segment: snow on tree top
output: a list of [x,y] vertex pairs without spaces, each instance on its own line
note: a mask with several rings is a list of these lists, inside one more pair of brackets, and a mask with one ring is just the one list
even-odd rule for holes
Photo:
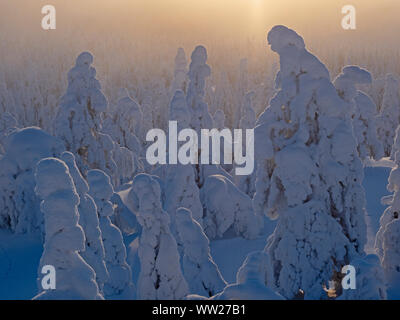
[[70,151],[65,151],[61,156],[61,160],[63,160],[67,165],[70,169],[70,174],[73,179],[78,193],[83,194],[88,193],[89,189],[89,187],[86,181],[82,176],[76,164],[76,159],[73,153],[69,152]]
[[5,148],[6,152],[9,158],[15,160],[21,170],[27,170],[33,168],[40,159],[56,154],[61,153],[64,149],[64,148],[60,140],[50,135],[38,127],[30,127],[16,130],[6,139]]
[[209,77],[211,74],[211,68],[206,64],[208,57],[206,48],[203,46],[197,46],[193,52],[191,56],[191,61],[192,59],[190,66],[189,76],[191,79],[196,76],[204,78]]
[[76,66],[89,66],[93,63],[94,59],[92,54],[88,52],[83,52],[77,57],[76,62]]
[[70,175],[69,170],[65,163],[58,159],[54,158],[47,158],[43,159],[38,163],[35,174],[36,180],[36,186],[35,191],[39,197],[43,199],[48,198],[50,194],[63,190],[75,190],[75,186]]
[[111,182],[110,177],[102,171],[100,170],[94,169],[96,170],[92,170],[88,171],[87,178],[90,188],[90,194],[99,199],[105,199],[109,200],[112,196],[114,192]]
[[300,49],[305,49],[305,43],[302,37],[298,35],[295,31],[286,27],[287,26],[279,25],[272,28],[268,35],[268,42],[274,52],[280,53],[282,50],[288,46],[294,46]]

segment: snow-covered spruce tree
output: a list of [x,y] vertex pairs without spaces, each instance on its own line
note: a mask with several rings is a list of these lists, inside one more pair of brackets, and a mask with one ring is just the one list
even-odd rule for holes
[[60,158],[68,167],[71,176],[75,185],[76,190],[79,196],[80,200],[78,207],[79,215],[79,224],[83,229],[85,236],[85,249],[79,252],[80,254],[93,269],[96,275],[96,280],[100,291],[103,295],[104,284],[108,281],[108,273],[105,262],[105,252],[97,212],[97,208],[93,199],[88,193],[89,191],[89,186],[82,176],[75,162],[75,156],[69,152],[64,152]]
[[185,93],[181,90],[176,90],[171,100],[169,107],[169,121],[177,121],[178,132],[184,129],[189,128],[191,120],[191,114],[189,110],[186,101]]
[[141,124],[143,116],[141,109],[137,102],[132,99],[126,89],[122,89],[120,93],[116,108],[109,117],[106,118],[103,125],[103,131],[111,137],[115,142],[114,152],[113,154],[117,167],[117,174],[119,177],[119,184],[123,184],[131,180],[136,173],[143,171],[143,165],[140,159],[142,151],[142,147],[137,136],[141,131]]
[[227,285],[223,291],[211,298],[213,300],[284,300],[284,298],[266,285],[268,285],[266,275],[268,274],[267,269],[269,266],[268,259],[268,255],[261,251],[250,253],[246,258],[243,264],[239,269],[236,276],[236,283]]
[[361,258],[357,258],[349,264],[354,267],[356,271],[356,290],[343,290],[343,294],[340,296],[340,300],[384,300],[387,298],[385,282],[385,277],[378,256],[373,254],[371,254]]
[[[239,128],[243,130],[243,132],[248,129],[254,129],[256,125],[256,115],[254,110],[252,101],[255,93],[253,91],[246,93],[244,100],[245,100],[242,112],[242,116],[239,123]],[[257,169],[255,162],[255,167],[253,173],[249,175],[245,176],[235,176],[235,182],[238,187],[241,191],[245,193],[251,198],[253,198],[255,193],[255,185]],[[243,150],[245,150],[245,140],[243,139]]]
[[10,229],[13,232],[19,233],[34,232],[39,232],[43,231],[43,216],[40,210],[40,203],[34,191],[35,184],[34,171],[39,160],[49,157],[57,157],[65,150],[61,141],[48,134],[39,128],[33,127],[28,128],[17,129],[7,136],[4,142],[4,156],[0,158],[0,228]]
[[93,62],[93,56],[87,52],[83,52],[77,57],[75,66],[68,72],[68,86],[67,91],[63,97],[55,121],[55,134],[65,143],[66,149],[76,155],[77,164],[84,176],[89,169],[100,169],[112,176],[116,170],[116,166],[113,156],[114,144],[111,138],[107,135],[101,133],[102,127],[102,114],[106,111],[108,102],[101,91],[101,87],[99,82],[96,78],[96,70],[91,66]]
[[156,300],[168,299],[175,300],[184,298],[189,292],[188,286],[182,273],[180,263],[180,257],[177,248],[176,242],[170,231],[169,225],[170,221],[169,216],[162,208],[161,203],[161,191],[159,183],[151,176],[146,174],[139,174],[134,178],[131,190],[129,196],[136,209],[138,220],[142,227],[142,232],[140,236],[138,252],[141,267],[137,287],[137,294],[139,299],[146,300],[158,299]]
[[[41,209],[44,215],[45,235],[44,251],[40,261],[38,285],[40,292],[34,299],[102,299],[95,278],[95,273],[78,252],[85,250],[85,236],[82,227],[78,224],[79,218],[78,206],[80,201],[68,168],[65,163],[55,158],[46,158],[39,162],[35,173],[36,183],[35,191],[41,200]],[[48,265],[53,266],[56,272],[56,289],[43,291],[41,281],[43,276],[41,272],[43,267]]]
[[182,264],[184,275],[190,289],[190,293],[210,297],[223,290],[226,285],[226,283],[221,274],[218,267],[213,260],[210,252],[209,241],[200,224],[193,219],[191,211],[185,208],[179,208],[176,212],[176,222],[178,234],[183,244],[184,252],[182,260]]
[[247,239],[253,239],[257,237],[262,227],[263,220],[259,217],[255,215],[252,205],[252,200],[235,186],[232,181],[221,175],[211,175],[206,180],[200,194],[204,210],[203,223],[204,230],[209,239],[221,238],[225,236],[240,236]]
[[385,210],[380,219],[380,228],[377,233],[375,243],[375,248],[377,253],[381,260],[382,266],[384,270],[386,278],[389,282],[395,280],[400,281],[400,250],[399,245],[400,235],[399,231],[400,211],[400,152],[397,152],[395,158],[396,167],[393,168],[390,174],[387,187],[388,191],[393,192],[393,196],[384,197],[381,201],[390,206]]
[[377,110],[376,106],[370,97],[356,88],[357,84],[372,84],[372,76],[368,71],[355,66],[346,66],[334,81],[334,83],[339,95],[348,105],[353,127],[353,132],[357,142],[357,150],[360,158],[364,160],[369,157],[378,160],[383,157],[383,148],[381,142],[377,139],[376,115]]
[[383,145],[385,156],[390,156],[393,143],[394,142],[395,132],[397,128],[400,124],[400,108],[399,85],[399,81],[394,75],[388,74],[385,81],[385,86],[382,104],[379,115],[377,116],[378,136],[379,139]]
[[[171,220],[171,230],[176,239],[179,247],[181,244],[176,233],[175,218],[176,210],[181,207],[185,207],[192,211],[193,216],[196,221],[202,224],[203,209],[200,200],[200,192],[195,180],[195,169],[190,165],[171,165],[166,168],[164,176],[160,178],[164,179],[164,208],[170,216]],[[190,125],[190,113],[187,107],[186,100],[183,91],[177,90],[172,99],[170,105],[169,117],[170,121],[177,121],[177,128],[178,132],[189,127]],[[178,147],[184,143],[178,143]]]
[[[191,114],[191,118],[190,127],[197,132],[200,137],[201,134],[201,129],[213,129],[213,118],[209,112],[207,103],[205,101],[205,94],[206,78],[211,75],[211,69],[207,63],[207,52],[204,46],[197,46],[193,52],[191,58],[191,62],[188,75],[189,79],[189,83],[186,97],[187,105]],[[211,175],[216,174],[220,174],[230,178],[229,174],[219,165],[196,165],[196,184],[201,188],[206,178]],[[198,154],[199,160],[201,156],[200,149]]]
[[104,132],[110,135],[113,139],[116,142],[121,146],[127,148],[138,155],[141,153],[141,147],[137,136],[141,131],[140,127],[142,122],[143,116],[141,108],[137,102],[130,97],[128,92],[125,88],[120,94],[120,98],[117,103],[116,108],[113,112],[112,117],[107,118],[107,121],[104,122]]
[[105,259],[106,265],[109,275],[108,281],[104,285],[104,293],[106,298],[115,299],[135,299],[135,290],[131,280],[132,274],[130,266],[126,262],[127,255],[121,231],[112,223],[110,218],[114,213],[113,205],[110,200],[114,193],[109,176],[100,170],[89,170],[87,176],[89,187],[89,193],[93,198],[96,205],[99,218],[101,233],[105,251]]
[[175,58],[174,80],[173,80],[171,93],[173,94],[178,90],[182,90],[184,93],[186,89],[187,77],[187,61],[185,52],[183,48],[178,48],[177,54]]
[[205,94],[206,78],[211,75],[211,69],[207,63],[207,52],[205,47],[201,46],[197,46],[191,56],[191,62],[188,75],[189,79],[189,82],[187,94],[187,104],[191,114],[191,127],[199,133],[201,129],[211,129],[213,126],[213,120],[208,110],[208,106],[204,99]]
[[339,282],[341,268],[362,254],[366,240],[365,207],[365,195],[362,186],[363,174],[362,165],[357,153],[355,140],[346,104],[338,95],[336,89],[331,82],[328,70],[314,55],[307,51],[303,39],[294,31],[284,26],[276,26],[268,33],[268,40],[272,50],[280,55],[280,70],[276,78],[276,86],[279,90],[258,120],[258,125],[255,129],[257,169],[256,193],[253,201],[256,212],[264,212],[271,218],[279,217],[275,231],[268,240],[265,250],[271,258],[272,267],[270,276],[273,280],[270,285],[277,289],[284,297],[292,299],[302,290],[306,299],[320,299],[326,297],[322,286],[332,280]]

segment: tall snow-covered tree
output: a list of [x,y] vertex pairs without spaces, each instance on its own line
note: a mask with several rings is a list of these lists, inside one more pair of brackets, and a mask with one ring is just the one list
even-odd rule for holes
[[169,216],[162,208],[161,201],[161,189],[159,183],[152,176],[145,174],[139,174],[134,178],[131,190],[129,194],[130,200],[136,210],[138,217],[138,221],[142,227],[142,232],[140,236],[138,252],[141,267],[138,281],[137,290],[138,298],[145,300],[163,300],[161,299],[175,300],[184,298],[189,292],[188,286],[181,270],[179,255],[176,242],[170,231],[169,225],[170,221]]
[[182,264],[184,275],[190,289],[190,293],[210,297],[222,291],[226,284],[226,283],[212,257],[210,252],[209,241],[201,226],[197,221],[193,219],[191,211],[185,208],[179,208],[176,212],[176,222],[178,234],[183,244],[184,252],[182,260]]
[[100,169],[112,176],[116,171],[117,167],[113,157],[114,143],[110,137],[102,133],[102,115],[107,109],[108,102],[101,90],[101,86],[99,82],[96,78],[96,69],[92,67],[93,57],[89,52],[83,52],[77,57],[75,66],[68,72],[68,86],[67,91],[61,99],[61,103],[55,121],[55,134],[65,143],[66,149],[76,155],[77,164],[84,176],[89,169]]
[[208,56],[206,48],[202,46],[197,46],[191,56],[191,62],[188,75],[189,79],[189,82],[187,94],[187,104],[191,113],[191,127],[199,133],[201,129],[211,129],[213,126],[213,119],[209,112],[207,103],[204,101],[206,82],[206,78],[211,75],[211,69],[207,63]]
[[383,148],[381,142],[377,139],[376,115],[377,109],[371,98],[363,92],[357,89],[356,84],[372,84],[372,76],[367,70],[354,66],[346,66],[334,81],[334,83],[339,95],[348,105],[350,111],[350,115],[352,120],[353,130],[357,143],[357,150],[360,158],[364,160],[369,157],[378,160],[383,157]]
[[135,299],[135,289],[131,281],[132,273],[130,266],[126,262],[127,255],[121,231],[112,223],[110,218],[114,213],[113,205],[110,200],[114,193],[114,191],[109,176],[100,170],[90,170],[87,176],[89,187],[89,193],[93,198],[96,205],[99,218],[101,233],[105,251],[105,259],[106,265],[109,275],[108,281],[104,285],[104,291],[105,297],[112,299]]
[[385,155],[390,157],[391,151],[395,136],[395,132],[397,128],[400,124],[400,108],[399,85],[399,81],[393,74],[387,74],[385,81],[385,85],[383,99],[382,104],[379,115],[377,117],[378,132],[378,136],[380,140],[383,145]]
[[[82,228],[79,224],[79,217],[78,206],[80,201],[73,180],[65,163],[55,158],[45,158],[39,162],[35,173],[36,183],[35,191],[41,200],[41,209],[44,215],[45,235],[44,251],[40,261],[38,284],[40,293],[33,299],[47,299],[51,300],[60,299],[102,299],[95,278],[95,272],[85,261],[78,252],[85,250],[85,236]],[[42,291],[42,269],[45,265],[55,267],[56,289]]]
[[61,141],[36,127],[29,127],[27,128],[14,130],[11,134],[7,136],[4,142],[5,153],[3,157],[0,157],[0,228],[10,229],[12,232],[21,233],[39,232],[43,231],[43,217],[39,206],[40,202],[34,191],[35,183],[34,172],[37,162],[44,158],[51,157],[59,157],[61,153],[65,150]]
[[96,275],[96,279],[100,292],[103,293],[104,284],[107,282],[109,277],[105,262],[105,252],[97,212],[97,208],[93,199],[88,193],[89,191],[89,187],[86,181],[82,176],[75,162],[75,156],[69,152],[64,152],[60,158],[67,165],[80,199],[78,207],[79,217],[79,224],[83,229],[85,236],[85,249],[79,253],[93,269]]
[[271,218],[278,218],[276,229],[269,239],[265,249],[271,259],[272,266],[270,278],[274,280],[270,285],[277,289],[284,297],[291,299],[303,291],[305,299],[319,299],[326,296],[322,286],[330,281],[339,281],[341,268],[363,254],[366,237],[365,210],[365,195],[362,186],[363,175],[362,164],[357,153],[355,140],[346,104],[338,95],[326,67],[306,49],[304,41],[296,32],[284,26],[276,26],[268,33],[268,41],[272,50],[280,55],[280,70],[276,78],[276,86],[278,91],[259,119],[255,134],[256,144],[257,171],[256,192],[254,199],[254,207],[257,212],[264,212]]

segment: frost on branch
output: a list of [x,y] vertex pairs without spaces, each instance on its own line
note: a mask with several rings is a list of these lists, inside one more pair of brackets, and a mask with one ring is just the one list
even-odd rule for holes
[[[80,200],[68,168],[64,162],[54,158],[45,158],[38,163],[35,175],[36,181],[36,186],[35,190],[38,196],[42,201],[40,206],[44,216],[45,236],[44,251],[39,264],[39,271],[38,286],[41,292],[34,299],[47,299],[51,300],[58,299],[102,299],[95,278],[95,272],[84,260],[79,253],[85,250],[85,236],[82,228],[79,224],[79,217],[78,206]],[[43,276],[41,272],[43,266],[54,266],[56,273],[56,289],[43,291],[41,281]]]
[[136,209],[138,216],[138,220],[142,227],[142,232],[140,236],[138,252],[141,268],[138,281],[138,298],[145,300],[161,300],[165,299],[174,300],[181,299],[186,296],[189,292],[188,286],[181,270],[179,255],[176,242],[170,231],[169,225],[170,221],[168,214],[162,209],[161,200],[161,189],[159,184],[152,176],[145,174],[139,174],[134,178],[131,191],[129,195],[130,201]]
[[306,299],[319,299],[325,297],[322,285],[334,279],[343,266],[362,254],[366,240],[365,209],[365,195],[362,186],[363,175],[362,164],[358,156],[351,122],[348,116],[347,104],[338,95],[336,89],[331,82],[328,70],[316,57],[306,50],[303,39],[294,31],[282,26],[276,26],[269,33],[268,40],[272,50],[280,55],[280,70],[276,78],[276,86],[278,91],[258,120],[255,135],[256,142],[257,176],[254,206],[256,212],[267,214],[271,218],[279,218],[275,231],[269,239],[265,250],[270,255],[272,266],[271,285],[287,298],[295,298],[301,289]]

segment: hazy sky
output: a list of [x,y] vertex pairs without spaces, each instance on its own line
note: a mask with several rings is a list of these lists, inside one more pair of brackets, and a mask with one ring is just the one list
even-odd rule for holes
[[0,21],[1,31],[12,30],[32,31],[40,28],[40,9],[43,4],[54,4],[57,10],[58,18],[58,29],[65,30],[69,28],[83,31],[87,28],[96,27],[100,29],[113,29],[118,28],[122,30],[143,32],[174,33],[179,34],[183,33],[204,34],[211,32],[228,34],[264,32],[274,24],[286,24],[301,31],[321,33],[340,32],[341,9],[344,4],[353,4],[357,10],[358,29],[372,31],[376,29],[393,30],[399,28],[400,0],[243,0],[45,0],[0,0]]

